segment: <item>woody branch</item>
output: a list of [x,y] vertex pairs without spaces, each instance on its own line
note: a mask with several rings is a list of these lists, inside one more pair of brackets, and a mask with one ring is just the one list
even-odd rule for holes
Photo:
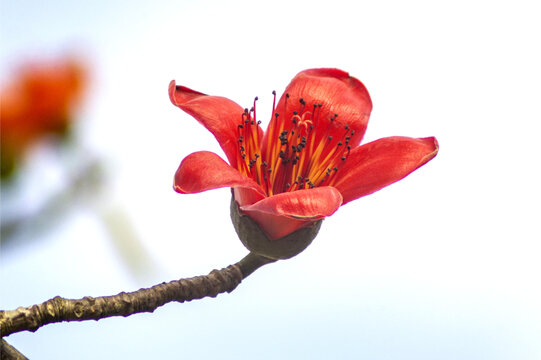
[[129,293],[122,292],[116,295],[93,298],[88,296],[81,299],[66,299],[58,296],[41,304],[27,307],[20,307],[14,310],[0,311],[0,336],[5,336],[22,331],[35,331],[44,325],[66,321],[74,321],[97,320],[114,316],[122,316],[126,317],[137,313],[152,312],[159,307],[173,301],[182,302],[216,296],[221,293],[233,291],[241,282],[245,278],[260,267],[264,265],[275,261],[255,254],[250,253],[240,261],[223,269],[211,271],[208,275],[182,279],[156,285],[150,288],[145,288]]

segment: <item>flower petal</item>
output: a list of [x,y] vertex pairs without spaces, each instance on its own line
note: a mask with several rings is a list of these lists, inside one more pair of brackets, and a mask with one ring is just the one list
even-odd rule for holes
[[224,97],[210,96],[204,94],[176,84],[174,80],[169,84],[169,95],[172,103],[196,119],[208,130],[214,135],[228,158],[230,164],[235,168],[237,164],[238,146],[238,140],[237,125],[241,123],[243,113],[244,109],[234,102]]
[[[293,111],[299,112],[301,98],[306,104],[305,110],[312,111],[314,105],[321,104],[320,108],[316,109],[313,117],[316,134],[313,140],[318,144],[323,137],[334,136],[337,143],[345,133],[344,127],[347,125],[349,129],[354,131],[354,135],[350,139],[349,143],[353,148],[360,143],[364,135],[372,108],[370,96],[365,86],[358,80],[342,70],[322,68],[324,69],[311,69],[303,71],[296,75],[284,92],[276,107],[276,111],[279,115],[277,124],[271,122],[281,131],[281,122],[289,122],[294,115]],[[268,131],[262,147],[265,148],[267,141],[273,141],[267,138],[271,132]],[[331,125],[331,117],[335,119]],[[290,127],[285,126],[286,130]]]
[[344,204],[361,197],[370,194],[403,178],[435,157],[438,151],[438,143],[434,137],[416,139],[405,137],[387,137],[365,144],[352,150],[343,167],[338,170],[336,181],[331,185],[338,189],[343,196]]
[[259,199],[263,199],[265,194],[259,185],[251,179],[246,177],[230,166],[215,153],[204,151],[193,153],[187,156],[181,163],[175,174],[174,181],[174,190],[180,193],[196,193],[212,189],[224,187],[238,187],[251,189],[255,193],[259,195]]
[[342,197],[338,190],[332,187],[326,186],[316,188],[301,190],[290,192],[282,193],[266,198],[252,205],[241,206],[240,210],[258,223],[271,239],[278,239],[296,230],[313,222],[331,215],[339,208],[342,203]]

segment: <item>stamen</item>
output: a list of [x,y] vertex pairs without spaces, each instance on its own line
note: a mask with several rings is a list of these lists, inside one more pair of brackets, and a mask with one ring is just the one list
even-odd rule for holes
[[284,104],[284,116],[287,116],[287,109],[288,101],[290,97],[289,93],[286,93]]
[[254,113],[253,117],[254,121],[257,121],[256,112],[256,102],[258,99],[257,95],[254,99],[253,106],[253,115]]
[[305,108],[306,103],[302,97],[301,99],[300,97],[299,102],[301,105],[300,112],[303,113]]
[[257,118],[256,104],[259,97],[254,97],[253,108],[243,110],[241,123],[237,127],[239,148],[238,155],[238,165],[239,171],[257,182],[269,196],[283,192],[313,188],[323,184],[331,186],[335,178],[335,174],[348,158],[351,149],[350,142],[355,133],[350,128],[349,124],[340,124],[337,120],[338,114],[334,113],[329,116],[324,123],[320,123],[323,107],[321,103],[308,104],[302,97],[298,98],[298,102],[290,103],[291,96],[287,92],[283,98],[283,108],[279,114],[276,107],[276,91],[273,92],[272,116],[265,139],[265,148],[261,147],[261,131],[259,127],[261,123]]

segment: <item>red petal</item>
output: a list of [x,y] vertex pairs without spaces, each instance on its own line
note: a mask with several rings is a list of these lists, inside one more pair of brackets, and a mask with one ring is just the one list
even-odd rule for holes
[[340,192],[344,199],[344,204],[361,197],[370,194],[403,178],[436,156],[438,149],[438,143],[434,137],[416,139],[404,137],[388,137],[363,145],[352,150],[343,167],[338,170],[337,179],[333,184]]
[[296,230],[313,222],[333,214],[339,207],[342,203],[342,196],[335,188],[327,186],[312,189],[300,190],[292,192],[281,193],[264,199],[252,205],[240,206],[241,211],[249,216],[258,223],[265,232],[273,239],[278,239]]
[[244,110],[236,103],[224,97],[211,96],[195,91],[183,86],[177,86],[174,80],[169,84],[169,94],[171,102],[187,113],[191,115],[210,131],[215,137],[224,151],[231,165],[235,168],[237,164],[238,142],[237,126],[242,121],[242,115]]
[[[316,111],[317,122],[313,122],[317,133],[315,140],[317,144],[323,137],[334,136],[337,143],[345,132],[344,128],[347,124],[349,128],[355,132],[349,143],[353,147],[360,143],[365,132],[372,107],[372,103],[368,92],[364,85],[357,79],[345,72],[337,69],[310,69],[298,73],[287,87],[276,108],[276,112],[280,115],[278,119],[280,123],[285,121],[289,127],[289,122],[293,116],[293,111],[300,112],[300,98],[304,100],[306,104],[305,110],[313,111],[313,104],[322,104],[321,108]],[[330,119],[337,113],[338,115],[331,126]],[[262,147],[266,148],[268,133]],[[287,111],[286,108],[286,94],[290,94],[287,100]],[[271,123],[274,127],[280,124]]]
[[212,189],[224,187],[238,187],[251,189],[256,193],[260,195],[259,199],[265,198],[265,194],[259,185],[251,179],[246,177],[230,166],[222,159],[217,155],[211,152],[202,151],[188,155],[181,163],[175,174],[174,181],[174,190],[180,193],[196,193]]

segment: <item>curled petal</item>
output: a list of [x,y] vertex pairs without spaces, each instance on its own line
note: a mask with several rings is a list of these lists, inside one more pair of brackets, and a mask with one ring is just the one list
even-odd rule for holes
[[210,96],[204,94],[176,84],[174,80],[169,84],[169,94],[171,102],[178,107],[195,118],[208,130],[214,135],[225,153],[230,163],[234,167],[237,165],[238,141],[237,125],[241,123],[243,113],[244,109],[234,102],[224,97]]
[[266,198],[254,204],[250,205],[241,206],[240,210],[258,223],[271,239],[278,239],[304,226],[311,224],[316,221],[331,215],[339,208],[342,203],[342,197],[338,190],[332,187],[326,186],[316,188],[301,190],[290,192],[282,193]]
[[246,177],[230,166],[222,159],[217,155],[211,152],[203,151],[193,153],[187,156],[181,163],[175,174],[174,181],[174,190],[180,193],[196,193],[212,189],[224,187],[230,187],[235,188],[237,187],[251,189],[253,193],[259,195],[259,199],[265,198],[265,194],[259,185],[251,179]]
[[365,144],[352,150],[343,167],[339,169],[336,180],[333,184],[342,194],[344,204],[361,197],[370,194],[387,186],[403,178],[435,157],[438,151],[438,143],[434,137],[423,138],[393,137],[387,137]]

